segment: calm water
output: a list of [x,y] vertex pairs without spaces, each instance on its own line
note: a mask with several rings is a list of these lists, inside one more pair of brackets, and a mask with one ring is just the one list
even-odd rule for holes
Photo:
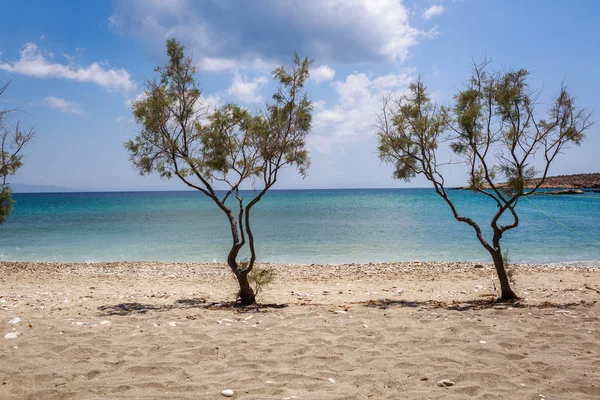
[[[153,260],[191,262],[224,261],[231,241],[226,217],[212,202],[197,192],[133,192],[116,193],[15,194],[16,205],[6,224],[0,226],[0,259],[36,261],[77,261]],[[293,263],[325,263],[428,260],[490,260],[469,226],[455,221],[445,203],[430,189],[367,189],[363,190],[332,190],[272,191],[253,210],[255,236],[260,260]],[[521,222],[519,227],[507,233],[503,241],[513,261],[542,263],[567,262],[600,265],[600,194],[587,193],[579,196],[534,196],[518,205]],[[453,191],[452,195],[460,211],[487,226],[495,207],[483,196],[466,191]]]

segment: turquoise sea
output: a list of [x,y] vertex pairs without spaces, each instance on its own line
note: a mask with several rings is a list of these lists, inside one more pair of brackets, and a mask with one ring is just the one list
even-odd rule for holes
[[[15,194],[16,205],[6,224],[0,225],[0,260],[85,262],[129,260],[148,260],[182,262],[201,262],[224,261],[231,241],[226,217],[212,202],[198,192],[176,192],[60,193]],[[259,260],[290,263],[328,263],[433,260],[457,260],[488,261],[489,257],[477,240],[471,227],[454,220],[448,207],[431,189],[355,189],[349,190],[283,190],[269,192],[252,212]],[[503,243],[513,262],[542,263],[570,262],[587,265],[600,265],[600,194],[588,193],[575,196],[533,196],[518,203],[520,226],[506,234]],[[487,226],[495,207],[486,197],[468,191],[452,191],[452,195],[460,212]],[[248,198],[254,194],[250,191],[243,194]]]

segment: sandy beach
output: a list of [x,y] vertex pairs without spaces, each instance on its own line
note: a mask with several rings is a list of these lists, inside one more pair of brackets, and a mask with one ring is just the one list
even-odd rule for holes
[[414,263],[319,265],[267,265],[277,271],[277,280],[258,297],[259,306],[240,309],[231,306],[237,285],[224,264],[115,263],[77,264],[0,262],[0,399],[221,399],[223,390],[231,390],[235,399],[600,399],[600,269],[562,266],[518,266],[514,272],[515,288],[522,300],[511,304],[495,304],[495,276],[491,265],[470,263]]

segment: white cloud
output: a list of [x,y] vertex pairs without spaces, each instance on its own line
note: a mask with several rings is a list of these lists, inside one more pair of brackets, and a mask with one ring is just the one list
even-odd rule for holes
[[409,69],[402,73],[392,74],[371,78],[364,73],[355,73],[350,75],[343,81],[336,81],[332,84],[338,96],[337,102],[329,107],[321,102],[315,108],[313,133],[308,138],[309,145],[321,153],[329,153],[348,142],[355,142],[372,136],[375,131],[376,116],[381,106],[381,100],[383,95],[390,93],[398,94],[403,93],[414,78],[414,71]]
[[318,83],[331,80],[335,77],[335,70],[326,65],[321,65],[315,68],[311,68],[310,73],[310,79],[311,79]]
[[235,73],[231,85],[227,91],[228,94],[246,103],[256,103],[262,101],[262,96],[260,95],[260,91],[266,84],[268,79],[264,76],[256,77],[249,81],[247,77],[238,73]]
[[273,61],[265,60],[257,56],[255,57],[235,58],[213,57],[203,57],[196,65],[198,69],[208,72],[217,72],[239,70],[239,69],[246,70],[251,70],[265,72],[269,72],[278,66],[277,62]]
[[198,69],[209,72],[219,72],[229,70],[233,70],[238,68],[238,64],[236,60],[232,58],[209,57],[205,57],[197,63]]
[[[40,78],[62,78],[75,81],[93,83],[99,85],[108,90],[123,90],[127,91],[135,88],[135,84],[131,81],[131,75],[124,69],[109,69],[98,63],[93,63],[88,66],[80,66],[71,62],[66,65],[50,61],[45,57],[34,43],[27,43],[21,53],[18,61],[10,62],[0,62],[0,69],[13,73]],[[53,53],[48,53],[51,59]]]
[[[240,2],[218,1],[198,2],[191,0],[180,0],[169,2],[137,0],[116,3],[116,9],[109,19],[110,25],[119,32],[141,39],[154,54],[163,54],[165,40],[174,36],[182,41],[199,62],[199,68],[209,71],[252,69],[265,62],[278,64],[290,60],[293,50],[325,63],[345,63],[383,61],[404,61],[409,55],[409,50],[421,40],[437,35],[435,30],[423,31],[412,26],[409,11],[400,0],[304,0],[300,7],[295,0],[258,0],[254,2]],[[242,24],[240,20],[260,20],[260,24]]]
[[215,108],[217,108],[221,106],[221,100],[219,95],[215,94],[206,96],[203,94],[201,98],[201,103],[202,103],[204,107],[206,107],[208,111],[214,111]]
[[444,7],[440,5],[434,5],[424,10],[422,14],[422,18],[426,20],[429,20],[433,18],[442,14],[444,10]]
[[68,113],[78,115],[87,115],[87,112],[81,108],[79,104],[75,102],[64,100],[66,99],[50,96],[45,98],[46,105],[52,108],[57,109],[64,113]]

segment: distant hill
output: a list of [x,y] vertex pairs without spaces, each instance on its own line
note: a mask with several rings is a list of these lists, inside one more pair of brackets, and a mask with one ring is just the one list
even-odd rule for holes
[[[575,188],[579,189],[584,188],[600,188],[600,173],[589,173],[587,174],[583,174],[563,175],[547,177],[544,182],[540,187],[545,189],[562,188]],[[539,183],[540,179],[534,179],[527,181],[526,188],[533,188]]]
[[[600,173],[590,173],[584,174],[563,175],[546,177],[545,182],[539,187],[542,189],[595,189],[600,189]],[[526,188],[532,188],[536,186],[541,178],[537,178],[526,181]],[[506,184],[504,183],[499,183],[495,186],[499,188],[506,186]],[[467,187],[459,187],[455,189],[470,189]]]
[[49,185],[39,185],[19,184],[15,183],[10,185],[14,193],[42,193],[65,192],[72,192],[77,191],[72,189],[64,187]]

